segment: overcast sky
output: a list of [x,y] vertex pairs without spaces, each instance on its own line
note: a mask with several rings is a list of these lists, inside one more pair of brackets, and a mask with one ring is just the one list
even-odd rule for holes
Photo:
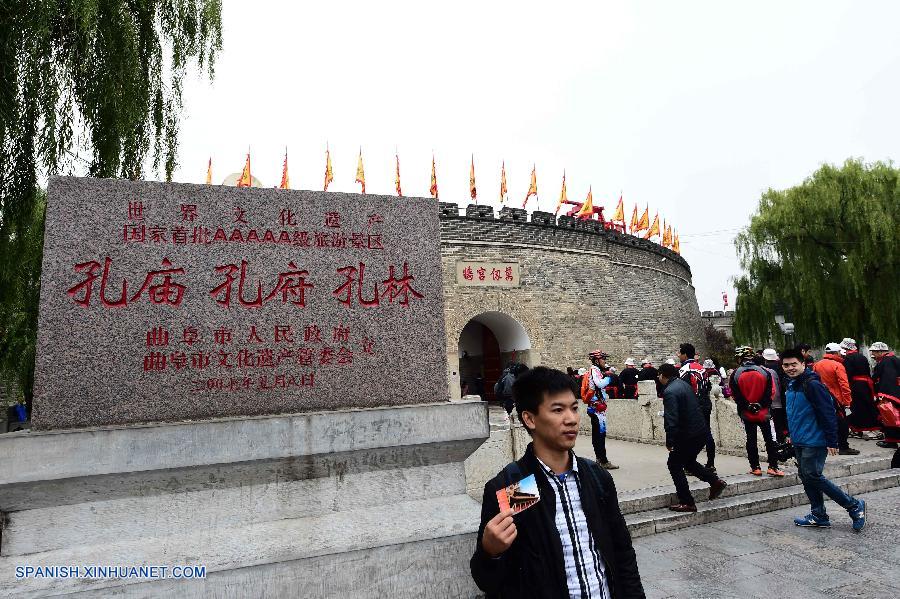
[[436,155],[441,200],[468,204],[469,157],[474,153],[479,201],[498,206],[500,165],[505,159],[511,203],[520,207],[535,163],[542,210],[555,208],[565,168],[569,198],[582,200],[591,184],[595,198],[611,213],[622,190],[628,217],[634,202],[658,212],[680,232],[682,252],[691,265],[700,309],[722,309],[721,292],[727,290],[733,307],[731,280],[740,270],[731,239],[747,223],[762,190],[796,185],[824,162],[841,162],[851,155],[871,161],[896,157],[900,140],[900,2],[733,2],[609,1],[579,2],[299,2],[224,0],[224,46],[213,83],[200,77],[186,81],[178,181],[203,183],[210,155],[216,183],[241,168],[248,146],[252,152],[253,174],[267,185],[278,185],[286,145],[292,188],[322,189],[325,143],[331,144],[335,178],[331,190],[353,191],[357,152],[362,145],[369,193],[393,193],[393,151],[399,150],[404,194],[428,196],[431,153]]

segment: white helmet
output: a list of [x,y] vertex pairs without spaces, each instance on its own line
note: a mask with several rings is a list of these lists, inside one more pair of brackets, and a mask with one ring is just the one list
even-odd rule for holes
[[872,344],[869,349],[871,351],[889,351],[889,347],[883,342],[878,341]]
[[668,358],[665,363],[667,364],[674,365],[676,364],[674,358]]
[[629,358],[625,360],[624,364],[627,366],[635,366],[635,362],[634,358],[629,357]]
[[833,343],[828,343],[825,347],[825,352],[828,353],[840,353],[841,347],[839,344],[835,343],[831,342]]
[[706,359],[703,363],[703,368],[715,368],[714,362],[710,359]]
[[855,350],[857,347],[856,341],[851,338],[845,338],[841,341],[840,345],[843,349],[848,350]]
[[765,360],[772,361],[777,361],[779,358],[778,354],[776,350],[771,348],[767,348],[763,350],[762,356]]

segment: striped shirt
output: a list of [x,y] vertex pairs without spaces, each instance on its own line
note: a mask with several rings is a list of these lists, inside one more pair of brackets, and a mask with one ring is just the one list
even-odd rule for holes
[[609,599],[611,595],[608,586],[603,559],[588,527],[581,501],[581,489],[576,458],[572,453],[572,471],[561,475],[555,474],[548,466],[537,459],[554,492],[556,505],[555,514],[555,523],[561,540],[567,584],[570,597],[586,599]]

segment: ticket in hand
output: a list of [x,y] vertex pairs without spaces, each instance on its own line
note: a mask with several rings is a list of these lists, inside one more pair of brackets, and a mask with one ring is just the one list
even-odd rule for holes
[[516,514],[536,504],[540,499],[539,493],[536,482],[535,476],[532,474],[515,483],[497,491],[497,497],[501,512],[511,509]]

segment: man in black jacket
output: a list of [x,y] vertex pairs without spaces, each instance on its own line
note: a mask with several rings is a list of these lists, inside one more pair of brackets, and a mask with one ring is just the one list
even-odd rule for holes
[[[565,373],[544,367],[538,367],[522,375],[512,387],[519,418],[533,439],[522,458],[510,464],[485,486],[480,525],[475,549],[470,565],[474,582],[488,597],[533,598],[592,597],[605,599],[644,598],[644,593],[630,535],[618,506],[615,486],[611,476],[593,461],[576,457],[572,451],[579,431],[579,390]],[[496,491],[533,474],[541,497],[537,504],[514,515],[512,509],[500,512]]]
[[715,472],[697,463],[697,456],[705,446],[708,434],[708,428],[695,394],[690,384],[679,378],[679,370],[673,364],[663,363],[659,370],[659,380],[663,387],[664,425],[666,433],[666,446],[669,452],[667,465],[675,485],[679,503],[670,506],[671,510],[679,512],[696,512],[697,508],[689,489],[685,471],[710,484],[710,500],[717,498],[726,486],[725,481],[719,479]]

